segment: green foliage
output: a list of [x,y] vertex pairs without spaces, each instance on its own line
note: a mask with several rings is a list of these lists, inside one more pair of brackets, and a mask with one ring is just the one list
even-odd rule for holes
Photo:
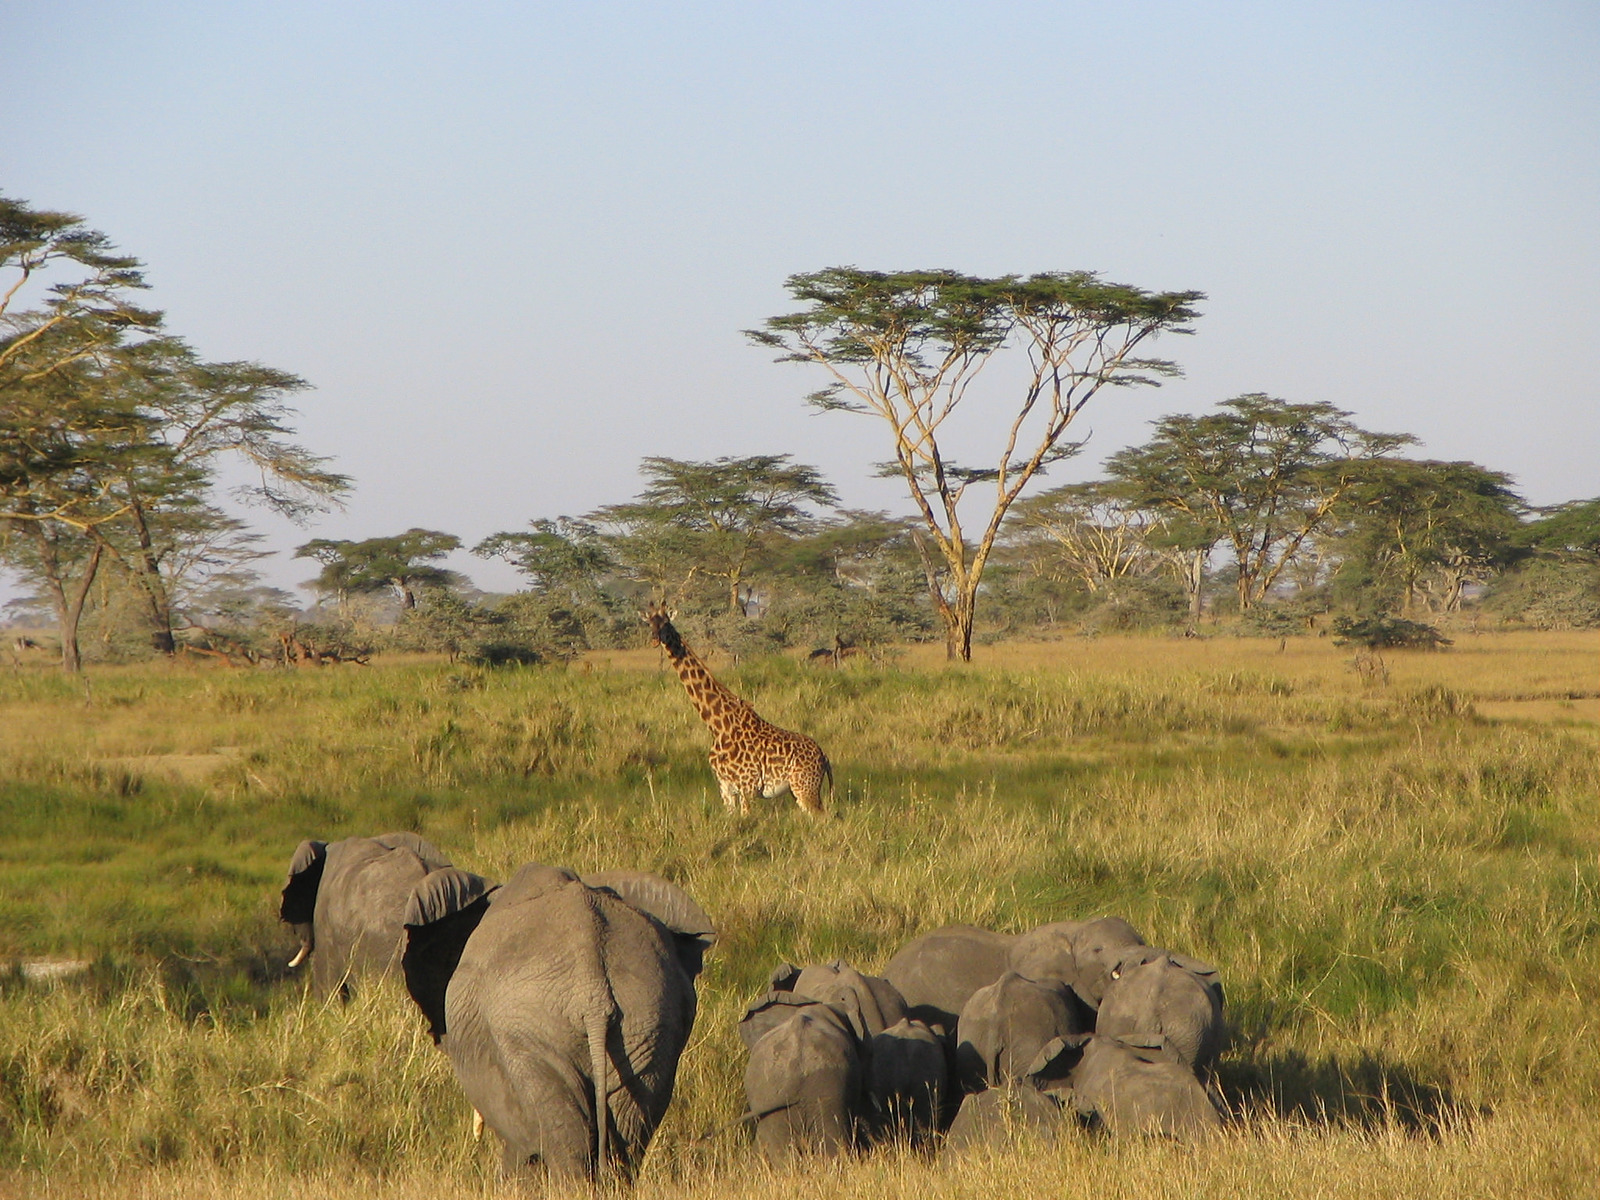
[[1333,581],[1334,592],[1363,609],[1399,607],[1408,612],[1419,601],[1435,612],[1459,610],[1466,585],[1484,583],[1511,560],[1524,504],[1510,488],[1510,476],[1469,463],[1380,459],[1365,465],[1363,476],[1342,503],[1343,526],[1333,548],[1342,561]]
[[462,546],[459,538],[443,532],[414,528],[397,535],[356,541],[317,538],[297,548],[295,556],[314,559],[324,565],[314,585],[321,593],[342,598],[348,595],[371,594],[393,590],[405,610],[416,605],[415,590],[423,586],[445,588],[460,581],[455,573],[431,564]]
[[1515,539],[1519,545],[1564,555],[1592,560],[1600,558],[1600,498],[1574,501],[1545,510],[1539,518],[1522,527]]
[[1525,562],[1498,578],[1483,598],[1483,606],[1488,611],[1537,629],[1555,630],[1600,628],[1600,564],[1593,562],[1538,558]]
[[1216,542],[1225,542],[1231,550],[1239,610],[1264,601],[1307,541],[1329,525],[1339,504],[1371,472],[1373,461],[1416,439],[1407,435],[1375,434],[1350,422],[1350,414],[1327,403],[1294,404],[1254,392],[1222,403],[1221,412],[1196,416],[1177,414],[1156,421],[1156,435],[1148,444],[1119,451],[1108,460],[1107,469],[1131,503],[1173,515],[1183,531],[1181,545],[1207,553]]
[[699,462],[647,456],[640,466],[648,484],[634,501],[600,508],[586,519],[607,529],[606,545],[625,575],[654,594],[669,596],[677,604],[693,596],[698,577],[720,588],[727,612],[748,616],[757,599],[756,578],[763,573],[777,542],[812,528],[811,507],[836,505],[838,495],[813,467],[791,463],[789,455],[764,455]]

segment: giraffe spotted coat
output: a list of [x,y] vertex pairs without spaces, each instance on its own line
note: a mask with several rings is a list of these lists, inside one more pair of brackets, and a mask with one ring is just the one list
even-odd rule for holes
[[684,643],[664,606],[654,605],[644,614],[652,633],[652,643],[665,649],[691,701],[712,735],[713,743],[709,758],[726,807],[748,813],[751,796],[771,798],[790,791],[803,811],[822,813],[822,784],[832,785],[831,765],[817,743],[808,736],[777,727],[761,718],[750,705],[717,680]]

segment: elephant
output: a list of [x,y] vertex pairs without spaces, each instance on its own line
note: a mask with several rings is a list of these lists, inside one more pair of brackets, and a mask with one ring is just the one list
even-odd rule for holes
[[1226,1037],[1223,1016],[1224,994],[1215,966],[1152,947],[1138,947],[1128,951],[1111,972],[1111,980],[1099,1008],[1095,1031],[1106,1036],[1131,1038],[1160,1037],[1187,1067],[1203,1078],[1221,1051]]
[[1065,921],[1043,925],[1019,937],[1011,947],[1007,960],[1008,968],[1027,978],[1042,982],[1057,981],[1066,984],[1090,1011],[1097,1010],[1115,967],[1129,948],[1145,946],[1145,940],[1127,921],[1116,917],[1106,917],[1083,922]]
[[867,1045],[866,1097],[872,1109],[871,1118],[874,1135],[879,1138],[898,1138],[913,1142],[938,1125],[949,1086],[949,1069],[944,1041],[925,1023],[904,1018],[872,1036]]
[[1096,1034],[1080,1047],[1066,1051],[1078,1060],[1067,1075],[1072,1106],[1083,1120],[1114,1133],[1161,1133],[1185,1139],[1203,1138],[1221,1128],[1222,1116],[1210,1094],[1180,1057],[1161,1037],[1118,1038]]
[[1042,1048],[1057,1038],[1082,1033],[1091,1027],[1081,1016],[1078,1006],[1064,984],[1057,982],[1040,983],[1009,971],[993,983],[973,993],[959,1016],[955,1062],[957,1081],[963,1092],[974,1093],[1021,1079]]
[[843,961],[799,968],[785,962],[772,972],[769,991],[749,1005],[739,1026],[739,1036],[752,1054],[746,1075],[747,1095],[759,1145],[769,1158],[780,1161],[799,1151],[831,1154],[869,1139],[899,1136],[914,1138],[933,1126],[947,1088],[948,1068],[944,1041],[924,1023],[906,1019],[903,999],[888,980],[864,975]]
[[279,914],[297,933],[301,946],[288,965],[296,969],[310,957],[313,988],[318,996],[349,995],[351,979],[357,974],[386,972],[398,967],[404,940],[403,915],[413,888],[430,872],[452,866],[450,860],[430,842],[411,832],[398,832],[327,843],[315,840],[302,841],[292,857]]
[[997,1149],[1008,1145],[1017,1133],[1027,1130],[1047,1141],[1053,1141],[1068,1118],[1059,1101],[1022,1081],[966,1095],[945,1137],[944,1149],[956,1153],[982,1148]]
[[942,1030],[947,1038],[954,1036],[959,1015],[973,993],[998,979],[1007,970],[1007,956],[1017,937],[967,925],[945,926],[918,936],[901,949],[884,968],[884,976],[902,995],[910,1017]]
[[836,1155],[854,1148],[861,1133],[865,1078],[859,1042],[846,1015],[833,1005],[797,998],[801,1003],[779,1005],[786,1018],[754,1039],[745,1075],[746,1095],[759,1149],[770,1162],[782,1164],[801,1154]]
[[405,913],[407,986],[474,1108],[505,1145],[501,1164],[509,1175],[542,1171],[557,1179],[631,1178],[672,1096],[677,1065],[696,1016],[695,980],[715,933],[708,917],[683,890],[652,874],[615,871],[584,877],[560,868],[527,863],[502,887],[454,869],[432,873],[414,889]]
[[898,990],[886,978],[864,975],[841,959],[830,963],[797,969],[785,963],[772,973],[771,982],[774,990],[787,990],[796,995],[836,1005],[850,1015],[857,1039],[867,1039],[904,1020],[908,1015],[906,1005]]

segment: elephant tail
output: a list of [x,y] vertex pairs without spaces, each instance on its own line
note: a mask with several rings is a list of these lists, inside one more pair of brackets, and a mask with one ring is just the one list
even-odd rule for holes
[[585,1015],[586,1033],[589,1046],[594,1092],[595,1135],[596,1151],[595,1179],[603,1183],[609,1174],[610,1164],[609,1129],[610,1123],[609,1100],[609,1060],[607,1041],[614,1000],[608,987],[603,990],[605,1003],[591,1006]]

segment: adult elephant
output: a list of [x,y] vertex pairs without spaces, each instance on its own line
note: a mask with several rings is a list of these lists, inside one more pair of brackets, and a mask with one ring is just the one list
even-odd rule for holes
[[397,832],[327,843],[316,840],[303,841],[293,854],[280,905],[280,916],[297,933],[301,947],[288,965],[294,969],[310,958],[313,987],[317,995],[348,994],[350,979],[362,973],[379,973],[398,968],[404,940],[403,918],[412,890],[430,871],[451,867],[451,862],[436,846],[412,832]]
[[912,940],[889,961],[882,974],[901,993],[910,1017],[941,1029],[947,1037],[953,1039],[960,1014],[974,992],[995,982],[1008,968],[1008,955],[1018,938],[969,925],[939,927]]
[[498,890],[479,877],[454,869],[431,873],[414,891],[404,917],[408,940],[404,960],[407,987],[449,1058],[468,1100],[504,1142],[503,1167],[513,1175],[542,1170],[557,1178],[602,1178],[613,1171],[631,1178],[672,1096],[677,1064],[696,1016],[695,979],[714,934],[708,917],[686,893],[656,875],[612,871],[582,878],[563,869],[528,863]]

